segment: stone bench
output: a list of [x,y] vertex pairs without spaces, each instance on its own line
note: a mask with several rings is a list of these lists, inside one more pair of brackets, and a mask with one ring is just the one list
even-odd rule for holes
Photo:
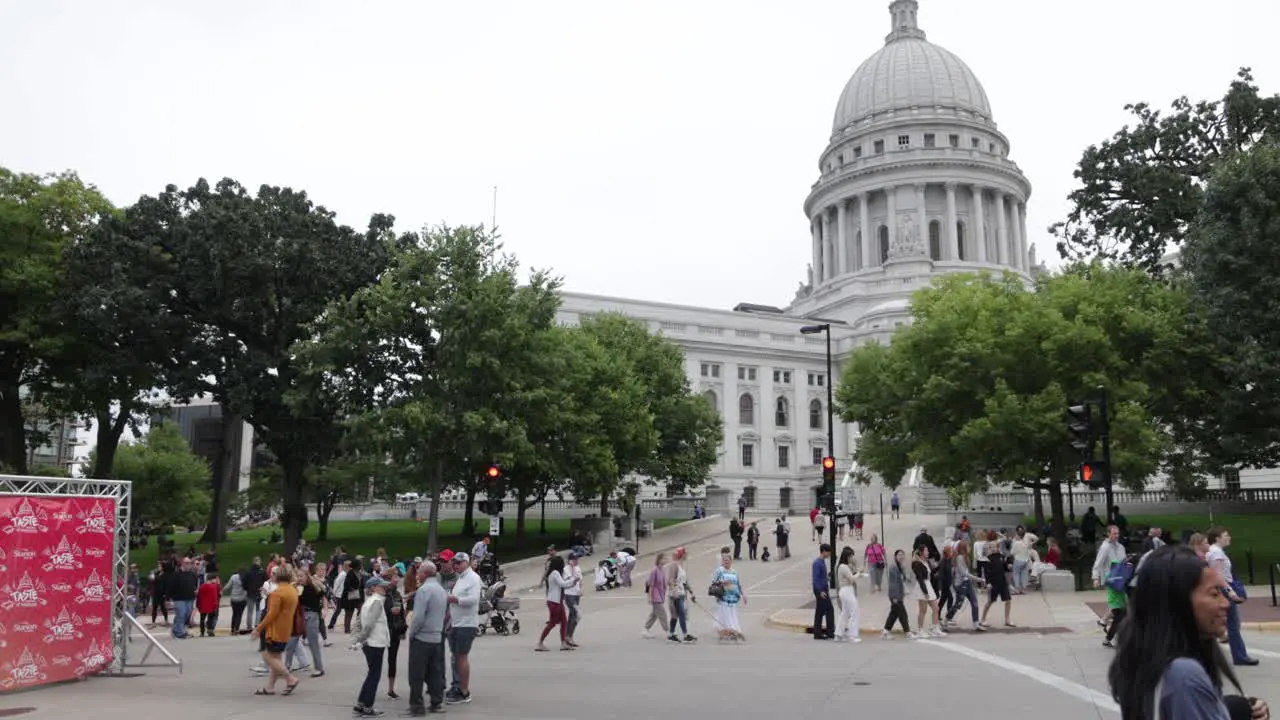
[[1074,575],[1071,571],[1063,570],[1049,570],[1042,573],[1040,577],[1040,585],[1042,592],[1049,593],[1067,593],[1076,591],[1076,584]]

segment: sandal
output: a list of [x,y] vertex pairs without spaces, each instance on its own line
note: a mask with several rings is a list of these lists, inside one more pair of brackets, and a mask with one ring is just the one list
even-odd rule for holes
[[291,684],[287,685],[282,695],[286,696],[291,695],[300,683],[300,679]]
[[270,691],[265,688],[258,688],[254,693],[255,696],[273,696],[277,694],[273,691]]

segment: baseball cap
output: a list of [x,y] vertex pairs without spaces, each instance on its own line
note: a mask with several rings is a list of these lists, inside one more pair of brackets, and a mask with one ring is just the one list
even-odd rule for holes
[[450,561],[454,558],[454,554],[452,550],[448,549],[443,549],[439,554],[439,559],[446,562]]
[[387,581],[378,575],[373,575],[366,581],[365,585],[366,589],[371,589],[375,587],[388,585]]
[[470,563],[470,557],[466,552],[461,552],[453,555],[452,560],[456,563]]
[[415,556],[413,560],[413,562],[417,564],[421,564],[423,560],[424,559],[420,556]]

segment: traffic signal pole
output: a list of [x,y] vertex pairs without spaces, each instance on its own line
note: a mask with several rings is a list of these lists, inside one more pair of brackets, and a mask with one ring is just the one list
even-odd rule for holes
[[[826,324],[826,378],[827,400],[826,406],[827,422],[828,455],[835,458],[833,416],[833,391],[834,379],[832,373],[832,345],[830,325]],[[837,564],[839,552],[837,548],[837,525],[834,481],[831,496],[829,503],[830,515],[828,524],[829,534],[829,544],[832,549],[830,556],[829,586],[833,592],[837,590]]]
[[1109,441],[1109,416],[1108,395],[1105,387],[1099,385],[1098,390],[1099,411],[1101,418],[1099,438],[1101,443],[1102,459],[1104,464],[1105,482],[1105,495],[1107,507],[1106,514],[1108,525],[1114,522],[1113,508],[1114,502],[1110,442]]

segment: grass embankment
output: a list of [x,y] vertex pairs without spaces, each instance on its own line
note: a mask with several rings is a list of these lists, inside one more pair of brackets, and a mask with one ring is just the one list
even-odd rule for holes
[[[371,556],[380,548],[385,548],[390,558],[409,559],[426,553],[428,524],[408,520],[371,520],[367,521],[334,521],[329,524],[327,540],[317,542],[318,524],[311,522],[303,536],[315,547],[317,560],[327,560],[336,545],[343,545],[353,554]],[[503,564],[543,554],[548,544],[564,546],[570,535],[570,521],[566,519],[549,519],[546,523],[546,533],[542,535],[537,518],[527,522],[525,536],[517,541],[514,534],[514,521],[505,522],[506,535],[494,538],[492,547]],[[270,554],[284,552],[283,542],[269,543],[272,533],[281,531],[277,525],[229,533],[227,541],[217,545],[220,575],[225,578],[259,556],[265,561]],[[438,546],[468,552],[476,540],[474,536],[462,536],[462,519],[446,519],[439,522]],[[130,560],[144,570],[154,567],[158,558],[158,547],[153,536],[147,547],[131,550]],[[184,552],[194,543],[200,551],[207,551],[207,545],[198,544],[201,533],[181,533],[171,536],[179,553]],[[685,519],[654,519],[655,529],[679,524]],[[488,530],[488,518],[477,518],[477,529]]]
[[[1181,542],[1184,531],[1205,533],[1211,526],[1222,526],[1232,534],[1232,544],[1228,551],[1232,559],[1235,571],[1247,584],[1269,584],[1269,569],[1272,564],[1280,562],[1280,535],[1277,514],[1214,514],[1211,523],[1209,513],[1166,515],[1125,515],[1135,551],[1146,530],[1152,527],[1162,528],[1175,542]],[[1086,547],[1084,560],[1091,565],[1094,553]],[[1105,531],[1099,530],[1099,540],[1103,539]]]

